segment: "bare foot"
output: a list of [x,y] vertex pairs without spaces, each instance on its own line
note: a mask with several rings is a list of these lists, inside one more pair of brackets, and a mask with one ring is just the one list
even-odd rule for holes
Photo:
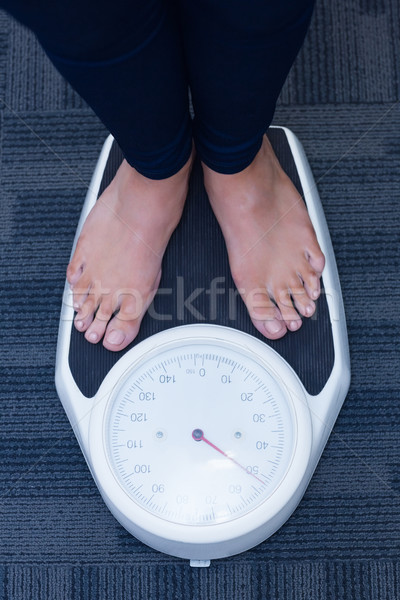
[[264,136],[262,147],[251,165],[241,172],[233,175],[218,174],[203,164],[205,186],[213,209],[225,237],[233,279],[247,307],[254,325],[263,335],[271,339],[281,338],[289,330],[296,331],[302,324],[300,316],[309,317],[315,312],[315,301],[320,293],[320,278],[325,262],[303,201],[292,183],[280,166],[267,137]]
[[148,179],[140,174],[124,160],[115,177],[96,203],[85,222],[72,259],[67,270],[67,279],[73,289],[74,307],[77,312],[74,326],[84,333],[89,342],[96,343],[104,337],[103,345],[108,349],[118,351],[126,347],[137,335],[141,321],[158,288],[161,272],[161,261],[170,236],[180,220],[187,193],[192,157],[186,165],[175,175],[167,179],[157,181]]

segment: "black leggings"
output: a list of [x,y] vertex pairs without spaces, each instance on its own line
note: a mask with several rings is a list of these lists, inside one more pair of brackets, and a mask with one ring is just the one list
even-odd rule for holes
[[[93,109],[118,142],[127,161],[141,173],[153,179],[167,178],[177,172],[189,158],[193,139],[200,158],[215,171],[228,174],[241,171],[251,163],[262,143],[262,137],[272,120],[277,98],[291,66],[303,42],[311,17],[314,0],[0,0],[0,5],[34,31],[47,54],[60,72]],[[192,95],[195,117],[191,121],[188,104],[188,87]]]

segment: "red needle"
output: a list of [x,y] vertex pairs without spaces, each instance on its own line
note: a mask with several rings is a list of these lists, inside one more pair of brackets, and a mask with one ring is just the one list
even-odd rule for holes
[[247,468],[242,465],[233,458],[226,453],[211,442],[206,438],[204,436],[204,432],[200,429],[196,429],[192,431],[192,436],[195,441],[203,441],[217,451],[230,460],[248,474],[252,476],[265,486],[266,483],[260,479],[255,475],[253,473],[249,472]]

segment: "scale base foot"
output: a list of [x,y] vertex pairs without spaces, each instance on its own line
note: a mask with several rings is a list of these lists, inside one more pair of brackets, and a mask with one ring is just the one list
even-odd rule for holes
[[195,568],[208,567],[210,566],[211,562],[210,560],[192,560],[194,559],[190,560],[190,566]]

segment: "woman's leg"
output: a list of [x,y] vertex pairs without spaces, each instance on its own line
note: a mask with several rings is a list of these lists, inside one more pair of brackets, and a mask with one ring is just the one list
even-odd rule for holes
[[269,338],[279,338],[289,329],[294,331],[302,325],[299,315],[310,316],[315,310],[314,300],[319,296],[319,278],[325,263],[303,202],[293,185],[282,170],[264,133],[271,123],[278,95],[305,36],[312,12],[313,0],[253,0],[249,3],[242,0],[197,0],[180,0],[186,57],[195,113],[194,134],[196,149],[202,160],[207,192],[225,237],[234,280],[248,308],[255,326]]
[[192,146],[191,123],[188,108],[188,88],[178,27],[169,3],[164,0],[67,0],[0,0],[0,5],[34,31],[44,49],[58,70],[86,101],[117,140],[128,163],[144,175],[153,179],[164,179],[176,173],[188,161]]
[[191,163],[192,141],[188,103],[188,91],[177,25],[164,0],[70,0],[64,2],[52,0],[1,0],[1,5],[34,31],[54,64],[96,112],[121,146],[125,159],[111,184],[104,192],[87,218],[67,272],[67,278],[73,288],[76,314],[75,324],[90,342],[96,343],[104,336],[104,346],[111,350],[121,350],[136,336],[143,316],[157,289],[161,272],[161,260],[170,236],[179,221],[186,196]]

